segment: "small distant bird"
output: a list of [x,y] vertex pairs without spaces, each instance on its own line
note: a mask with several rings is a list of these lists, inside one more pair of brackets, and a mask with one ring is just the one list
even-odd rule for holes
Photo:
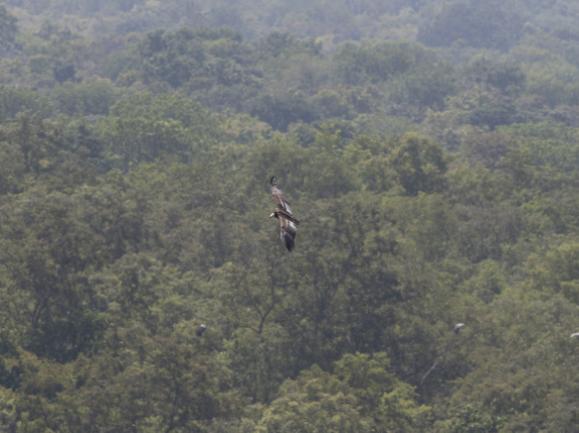
[[269,216],[278,220],[280,232],[280,238],[290,253],[295,245],[295,239],[297,232],[297,226],[299,222],[293,215],[290,207],[281,190],[278,186],[276,177],[274,175],[270,180],[272,198],[277,207],[275,211]]
[[579,332],[577,332],[572,334],[571,333],[570,338],[579,339]]
[[205,324],[200,324],[196,330],[196,336],[199,337],[203,336],[203,335],[207,329],[207,325]]
[[464,323],[456,323],[453,328],[453,332],[456,334],[458,334],[465,325]]

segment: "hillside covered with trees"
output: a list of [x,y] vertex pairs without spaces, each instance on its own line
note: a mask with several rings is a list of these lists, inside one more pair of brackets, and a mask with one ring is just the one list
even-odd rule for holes
[[[569,336],[579,331],[579,3],[574,0],[4,0],[0,5],[0,432],[15,433],[577,433],[579,426],[579,339]],[[274,174],[300,222],[294,251],[288,253],[279,239],[268,186]],[[202,337],[196,334],[201,323],[208,325]]]

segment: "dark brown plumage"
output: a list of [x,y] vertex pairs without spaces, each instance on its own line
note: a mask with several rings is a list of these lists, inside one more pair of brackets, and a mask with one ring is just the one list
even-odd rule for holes
[[272,200],[276,203],[277,209],[269,216],[276,218],[278,221],[280,232],[280,239],[288,250],[288,251],[292,251],[295,245],[295,239],[297,232],[297,226],[299,222],[293,215],[290,207],[281,190],[278,186],[276,180],[275,176],[270,179]]

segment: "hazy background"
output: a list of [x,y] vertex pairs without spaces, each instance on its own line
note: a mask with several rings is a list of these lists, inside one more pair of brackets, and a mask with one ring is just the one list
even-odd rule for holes
[[[12,0],[0,3],[0,431],[11,433],[299,433],[577,433],[579,402],[579,338],[579,275],[579,3],[573,0],[260,1]],[[280,242],[267,181],[275,174],[300,223],[294,252],[288,253]],[[202,337],[195,334],[201,322],[208,326]]]

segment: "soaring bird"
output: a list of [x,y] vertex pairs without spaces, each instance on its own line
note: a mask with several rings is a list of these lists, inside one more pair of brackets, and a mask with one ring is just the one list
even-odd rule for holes
[[[452,338],[446,345],[442,351],[438,360],[436,358],[433,364],[426,372],[422,377],[420,381],[420,386],[422,386],[424,382],[428,377],[438,366],[444,359],[447,353],[454,349],[458,340]],[[465,323],[459,322],[453,326],[453,330],[454,334],[458,335],[465,326]]]
[[207,325],[202,323],[203,324],[200,324],[196,330],[196,335],[199,337],[203,336],[203,335],[207,329]]
[[287,249],[291,252],[295,245],[295,239],[297,232],[297,226],[299,222],[293,215],[290,207],[281,190],[278,186],[276,177],[274,175],[270,180],[272,198],[276,206],[276,210],[269,216],[278,220],[280,232],[280,238]]

